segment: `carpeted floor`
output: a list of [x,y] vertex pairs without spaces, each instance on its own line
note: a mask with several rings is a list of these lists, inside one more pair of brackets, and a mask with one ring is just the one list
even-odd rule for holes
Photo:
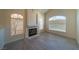
[[24,39],[14,42],[10,43],[5,45],[4,49],[7,50],[78,50],[79,48],[77,44],[75,39],[70,39],[56,35],[51,34],[47,33],[44,33],[40,34],[40,36],[32,39]]

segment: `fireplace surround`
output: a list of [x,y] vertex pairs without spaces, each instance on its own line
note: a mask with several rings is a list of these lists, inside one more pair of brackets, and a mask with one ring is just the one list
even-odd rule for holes
[[26,33],[26,37],[29,39],[34,38],[38,36],[39,36],[38,26],[28,26],[27,29]]

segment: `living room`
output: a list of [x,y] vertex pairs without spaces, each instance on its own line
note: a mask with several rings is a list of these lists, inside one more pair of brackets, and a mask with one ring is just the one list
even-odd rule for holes
[[79,36],[78,38],[79,32],[79,22],[78,24],[79,20],[78,21],[79,17],[79,10],[75,9],[1,9],[0,12],[0,49],[9,50],[79,50]]

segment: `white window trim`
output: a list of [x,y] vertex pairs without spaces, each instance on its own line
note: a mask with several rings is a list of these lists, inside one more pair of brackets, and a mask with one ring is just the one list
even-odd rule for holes
[[[49,23],[49,19],[48,21],[48,30],[53,31],[64,32],[68,31],[67,30],[67,26],[66,28],[67,22],[65,24],[65,30],[59,29],[54,29],[49,27],[50,26]],[[51,19],[52,17],[48,18]],[[63,18],[66,19],[68,18]],[[54,17],[56,16],[52,16]],[[65,15],[65,17],[66,17],[66,16]]]

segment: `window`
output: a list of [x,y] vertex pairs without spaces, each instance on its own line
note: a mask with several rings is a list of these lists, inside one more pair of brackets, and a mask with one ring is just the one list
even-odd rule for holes
[[50,18],[49,19],[49,30],[53,30],[57,31],[66,32],[66,16],[54,16]]
[[14,35],[22,34],[23,32],[23,16],[19,14],[11,14],[11,33],[12,37]]

